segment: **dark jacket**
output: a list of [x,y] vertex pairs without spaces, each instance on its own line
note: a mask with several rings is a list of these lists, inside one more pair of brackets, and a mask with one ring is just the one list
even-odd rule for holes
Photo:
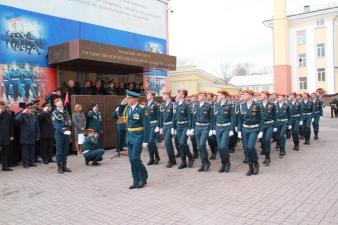
[[18,124],[19,124],[20,128],[20,143],[23,144],[35,144],[36,140],[40,138],[40,134],[39,125],[37,117],[33,114],[25,114],[21,112],[19,113],[18,113],[15,119]]
[[52,114],[44,111],[43,111],[38,115],[40,132],[41,133],[40,138],[43,139],[54,139],[55,137],[55,132],[52,120]]
[[9,112],[3,112],[1,113],[0,114],[0,129],[1,133],[0,138],[0,146],[3,145],[9,145],[10,143],[10,137],[14,137],[14,126],[12,118]]
[[91,87],[85,88],[85,87],[81,89],[80,94],[83,95],[93,95],[93,89]]

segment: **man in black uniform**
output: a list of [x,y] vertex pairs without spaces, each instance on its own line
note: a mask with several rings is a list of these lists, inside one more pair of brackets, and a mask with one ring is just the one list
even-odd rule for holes
[[331,118],[335,118],[333,117],[337,118],[337,102],[338,104],[337,99],[336,97],[332,97],[330,101],[331,113]]
[[1,157],[2,165],[2,171],[11,171],[13,170],[8,167],[8,146],[10,143],[10,141],[14,139],[14,128],[13,121],[11,117],[10,113],[6,112],[5,109],[5,103],[2,101],[0,101],[0,131],[1,129],[0,142]]

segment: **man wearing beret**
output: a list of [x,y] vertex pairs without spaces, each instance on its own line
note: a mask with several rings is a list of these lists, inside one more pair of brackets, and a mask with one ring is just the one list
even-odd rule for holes
[[277,131],[277,141],[279,145],[280,149],[280,153],[279,154],[282,158],[286,153],[286,132],[289,128],[290,131],[292,127],[290,123],[291,121],[291,112],[289,104],[286,101],[285,95],[283,94],[278,94],[278,99],[277,97],[278,102],[276,106],[277,116],[277,125],[276,123]]
[[303,100],[302,104],[303,112],[303,132],[305,140],[304,144],[306,145],[310,145],[311,131],[311,123],[314,122],[315,110],[314,104],[313,101],[311,101],[309,93],[303,93]]
[[296,99],[297,95],[296,93],[291,93],[289,96],[290,101],[289,103],[291,111],[291,122],[290,124],[292,128],[291,130],[292,138],[294,145],[293,150],[298,151],[299,151],[299,142],[300,130],[300,126],[303,125],[303,110],[301,102],[300,102]]

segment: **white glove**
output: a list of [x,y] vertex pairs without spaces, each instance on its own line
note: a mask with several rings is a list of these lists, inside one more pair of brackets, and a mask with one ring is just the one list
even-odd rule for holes
[[313,123],[314,122],[314,118],[312,118],[311,122]]
[[229,137],[233,136],[234,134],[234,132],[232,131],[229,132]]
[[290,124],[288,127],[289,130],[293,128],[292,127]]
[[216,135],[216,130],[213,130],[213,135]]
[[126,105],[127,103],[127,98],[124,98],[121,103],[121,105]]
[[155,133],[159,133],[160,132],[160,128],[158,127],[155,128]]
[[118,106],[115,111],[118,112],[119,108]]
[[159,131],[160,134],[163,134],[163,130],[162,127]]
[[213,135],[213,131],[211,129],[209,132],[209,137]]
[[171,135],[175,135],[175,129],[173,128],[171,128]]
[[191,129],[190,131],[190,135],[193,136],[194,136],[194,129]]
[[48,108],[48,106],[44,108],[43,111],[47,112]]
[[278,129],[277,128],[273,128],[273,131],[274,133],[278,131]]
[[259,139],[263,137],[263,132],[259,132],[259,133],[257,137]]
[[144,142],[142,145],[143,148],[147,147],[147,143]]
[[238,132],[238,127],[235,127],[235,131]]
[[70,136],[71,135],[71,131],[66,131],[65,130],[64,135],[66,135]]
[[300,121],[299,124],[301,127],[303,125],[303,121]]
[[238,134],[238,138],[241,139],[242,138],[242,134],[239,130]]
[[191,135],[191,131],[189,129],[186,131],[186,135],[189,136]]

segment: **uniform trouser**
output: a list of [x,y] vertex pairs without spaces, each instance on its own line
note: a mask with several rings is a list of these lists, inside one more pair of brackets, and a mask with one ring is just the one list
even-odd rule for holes
[[33,85],[33,82],[31,81],[25,81],[24,84],[25,97],[28,98],[29,98],[29,92],[31,91],[33,97],[35,97],[36,96],[35,89]]
[[331,118],[337,117],[337,110],[335,108],[331,107]]
[[227,127],[217,128],[216,129],[216,136],[217,144],[221,160],[223,162],[225,159],[230,157],[229,154],[229,138],[230,126]]
[[306,141],[310,141],[311,133],[311,125],[312,117],[304,117],[303,120],[303,134],[305,138]]
[[314,133],[317,137],[319,131],[319,127],[320,115],[318,114],[317,113],[314,117],[314,122],[312,124],[314,132]]
[[174,140],[176,150],[179,155],[180,153],[180,149],[178,140],[178,136],[176,134]]
[[62,134],[58,134],[58,132],[55,136],[56,148],[56,158],[58,165],[61,165],[62,163],[66,163],[69,150],[70,136]]
[[53,139],[44,138],[40,139],[40,154],[44,162],[52,161],[53,152],[54,146],[54,139]]
[[140,131],[136,132],[128,132],[127,135],[128,156],[131,165],[131,169],[133,180],[133,184],[136,185],[142,181],[144,181],[148,178],[148,174],[146,169],[142,162],[141,158],[142,146],[142,142],[144,137],[144,133],[143,131]]
[[186,134],[188,127],[177,127],[176,132],[177,138],[178,140],[179,150],[182,160],[185,161],[186,159],[186,157],[191,158],[192,156],[192,155],[190,151],[189,147],[187,143],[188,136]]
[[292,137],[294,145],[298,146],[299,145],[299,141],[300,125],[300,119],[298,118],[293,118],[290,125],[292,126],[292,131],[291,129]]
[[279,123],[277,126],[277,133],[278,143],[280,148],[280,152],[284,152],[285,154],[286,138],[286,132],[288,128],[288,123]]
[[123,149],[125,145],[126,131],[127,130],[123,129],[116,128],[116,148],[117,152],[119,152]]
[[148,143],[147,145],[149,154],[151,158],[154,157],[155,153],[157,152],[158,155],[158,150],[156,144],[157,139],[156,141],[157,134],[155,133],[156,125],[151,125],[150,128],[149,133],[150,131],[149,136]]
[[86,161],[102,161],[103,158],[102,157],[104,153],[104,149],[103,149],[99,148],[101,149],[96,149],[88,152],[84,154],[84,157]]
[[195,135],[191,135],[193,136],[190,136],[191,144],[192,144],[193,152],[198,152],[198,149],[196,140]]
[[26,166],[33,165],[35,161],[35,144],[21,144],[22,160],[23,165],[28,165]]
[[263,151],[266,157],[270,157],[271,149],[271,141],[273,134],[273,126],[271,125],[264,125],[263,130],[262,145]]
[[5,95],[8,101],[9,96],[13,96],[12,92],[12,88],[9,83],[4,83],[4,88],[3,92]]
[[249,164],[252,164],[258,162],[258,155],[255,147],[259,130],[257,129],[251,129],[253,130],[247,129],[243,129],[242,134],[244,148],[247,155],[247,160]]
[[8,168],[8,155],[9,151],[7,150],[9,150],[7,145],[2,145],[0,146],[1,152],[1,158],[2,168],[3,170]]
[[234,132],[234,135],[229,138],[229,148],[234,149],[236,147],[237,141],[238,135],[237,137],[238,133],[236,132]]
[[174,149],[172,141],[171,126],[164,126],[163,129],[164,139],[164,143],[167,153],[169,159],[171,159],[175,157]]
[[209,127],[198,127],[198,125],[195,129],[195,135],[197,144],[200,154],[201,161],[203,162],[208,160],[208,153],[206,148],[206,144],[209,134]]
[[208,142],[208,144],[212,153],[216,153],[217,151],[217,141],[215,136],[213,134],[212,136],[208,136],[207,140]]
[[13,97],[16,98],[20,95],[22,97],[24,97],[25,96],[24,89],[22,85],[21,81],[14,81],[13,84],[12,89],[13,87]]

